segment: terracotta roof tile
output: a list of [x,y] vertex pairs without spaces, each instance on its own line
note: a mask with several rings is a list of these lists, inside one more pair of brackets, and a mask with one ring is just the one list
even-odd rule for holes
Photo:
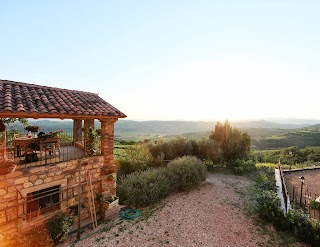
[[59,115],[63,115],[62,117],[71,117],[91,116],[96,118],[108,116],[119,118],[123,118],[127,116],[105,101],[96,94],[88,92],[77,91],[50,87],[6,80],[0,80],[0,113],[15,114],[19,114],[23,113],[28,114],[32,114],[36,117],[50,117],[51,114]]

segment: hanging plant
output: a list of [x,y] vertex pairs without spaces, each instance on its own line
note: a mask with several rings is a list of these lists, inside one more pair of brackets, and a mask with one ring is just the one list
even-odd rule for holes
[[0,175],[4,175],[14,172],[14,171],[16,167],[16,163],[14,161],[8,160],[4,160],[6,161],[1,161],[0,166]]
[[0,121],[0,132],[4,132],[6,128],[5,123],[4,125],[3,121]]
[[86,152],[89,157],[93,156],[98,154],[99,150],[99,147],[97,141],[97,136],[98,136],[94,128],[90,127],[89,127],[86,132]]

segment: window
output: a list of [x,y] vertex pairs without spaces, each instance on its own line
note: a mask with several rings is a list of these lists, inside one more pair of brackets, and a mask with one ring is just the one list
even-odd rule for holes
[[51,187],[32,192],[27,194],[27,213],[28,217],[26,218],[30,219],[46,213],[54,211],[60,209],[60,185],[59,185]]

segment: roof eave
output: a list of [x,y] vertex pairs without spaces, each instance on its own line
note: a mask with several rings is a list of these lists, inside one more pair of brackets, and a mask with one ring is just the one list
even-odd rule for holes
[[98,120],[105,119],[113,119],[124,118],[128,117],[124,114],[114,115],[80,115],[60,114],[48,114],[28,113],[22,113],[4,112],[0,112],[0,118],[28,118],[41,119],[45,118],[64,119],[100,119]]

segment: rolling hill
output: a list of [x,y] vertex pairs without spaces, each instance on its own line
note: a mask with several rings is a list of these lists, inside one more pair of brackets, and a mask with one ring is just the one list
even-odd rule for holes
[[[253,146],[257,149],[273,149],[291,146],[297,146],[302,148],[308,146],[320,146],[320,124],[311,125],[309,124],[303,124],[302,120],[298,121],[300,124],[278,123],[261,120],[253,121],[231,122],[231,126],[247,131],[253,141]],[[188,138],[195,138],[208,137],[214,129],[216,122],[200,121],[143,121],[123,120],[121,119],[115,123],[115,135],[116,139],[133,140],[139,140],[159,138],[172,138],[178,135]],[[42,127],[43,130],[72,129],[73,122],[69,120],[60,121],[46,120],[40,120],[34,121],[30,120],[29,125],[34,123]],[[96,127],[100,127],[100,124],[97,120],[95,123]],[[15,128],[22,130],[22,126],[15,126]]]

